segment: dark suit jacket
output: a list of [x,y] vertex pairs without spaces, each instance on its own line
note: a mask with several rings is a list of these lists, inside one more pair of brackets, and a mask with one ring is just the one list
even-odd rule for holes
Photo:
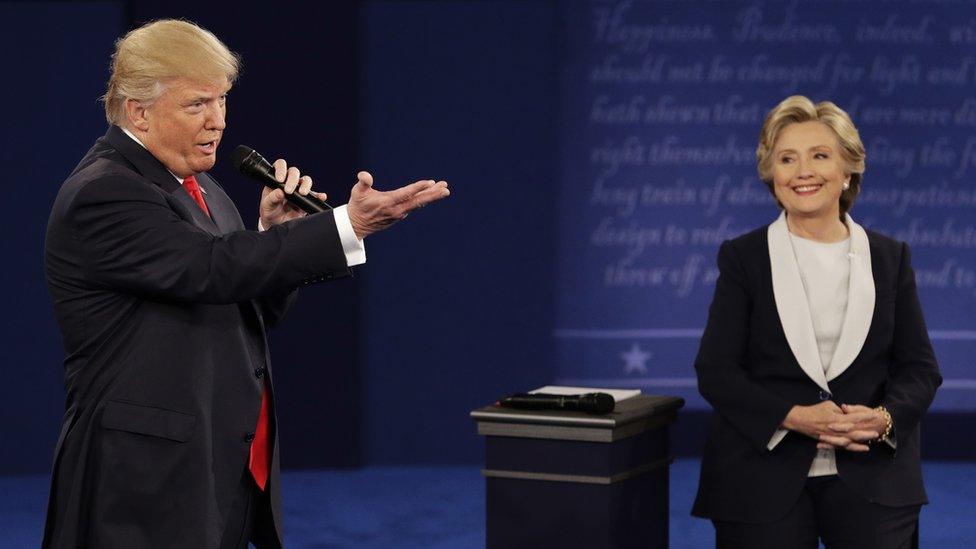
[[[272,389],[265,328],[280,318],[297,286],[349,274],[332,213],[318,214],[276,226],[262,233],[246,230],[232,201],[207,174],[197,175],[213,218],[207,216],[159,161],[115,126],[93,146],[60,189],[49,220],[45,246],[46,276],[67,355],[65,362],[67,402],[55,458],[43,547],[133,548],[138,547],[216,547],[248,460],[251,434],[255,429],[264,381]],[[281,528],[278,445],[275,435],[268,489],[279,539]]]
[[812,405],[828,397],[839,404],[884,405],[892,415],[897,449],[883,443],[874,444],[868,453],[835,451],[839,478],[867,500],[892,507],[926,503],[920,468],[918,423],[942,382],[920,307],[907,245],[861,228],[848,218],[852,242],[850,294],[843,330],[833,360],[825,372],[820,360],[807,303],[783,216],[774,224],[723,243],[717,256],[720,273],[696,363],[700,393],[714,407],[701,469],[701,477],[693,515],[721,520],[756,523],[773,521],[785,515],[799,498],[816,451],[816,440],[791,431],[771,450],[767,447],[793,405]]

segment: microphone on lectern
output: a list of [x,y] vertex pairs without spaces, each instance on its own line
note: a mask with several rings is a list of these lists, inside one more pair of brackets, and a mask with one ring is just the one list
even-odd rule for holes
[[498,401],[498,406],[521,409],[548,410],[564,410],[579,411],[594,415],[602,415],[612,413],[615,407],[615,400],[613,396],[606,393],[597,392],[575,395],[562,395],[539,393],[520,393],[504,397]]

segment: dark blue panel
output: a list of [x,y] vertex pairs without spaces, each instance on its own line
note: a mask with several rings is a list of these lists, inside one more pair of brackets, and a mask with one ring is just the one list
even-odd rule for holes
[[367,462],[384,463],[480,460],[480,443],[467,413],[506,393],[550,382],[551,254],[557,99],[554,7],[546,2],[369,2],[363,7],[363,110],[364,168],[372,169],[378,186],[386,188],[423,178],[448,179],[453,193],[449,200],[412,215],[401,225],[367,240],[367,295],[364,320]]
[[104,91],[113,41],[125,28],[125,2],[46,3],[13,2],[0,4],[0,50],[3,56],[4,76],[0,94],[4,108],[0,162],[8,172],[4,187],[3,238],[0,242],[0,256],[8,259],[0,272],[3,290],[2,349],[3,376],[7,387],[0,402],[6,442],[0,456],[0,473],[41,472],[49,470],[64,404],[62,359],[64,354],[44,280],[42,259],[44,234],[50,207],[62,181],[107,125],[98,99]]

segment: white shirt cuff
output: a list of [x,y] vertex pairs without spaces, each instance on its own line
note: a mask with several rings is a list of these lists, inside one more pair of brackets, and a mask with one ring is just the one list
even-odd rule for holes
[[347,265],[350,267],[366,263],[366,256],[364,242],[362,239],[357,238],[350,221],[346,204],[338,207],[334,208],[333,213],[343,250],[346,257]]
[[776,430],[767,445],[767,449],[771,451],[785,438],[789,431],[781,428]]
[[[343,251],[346,258],[347,266],[350,267],[366,263],[365,245],[363,240],[357,238],[348,216],[347,205],[343,205],[333,209],[333,214]],[[266,230],[260,218],[258,220],[258,231],[262,232]]]

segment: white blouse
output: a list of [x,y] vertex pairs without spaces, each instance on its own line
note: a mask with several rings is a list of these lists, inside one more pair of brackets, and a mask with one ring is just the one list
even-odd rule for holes
[[[848,302],[850,271],[850,238],[837,243],[823,243],[802,238],[789,233],[810,312],[822,366],[825,373],[829,367],[842,330]],[[808,476],[820,476],[837,474],[834,450],[819,450],[811,466]]]

